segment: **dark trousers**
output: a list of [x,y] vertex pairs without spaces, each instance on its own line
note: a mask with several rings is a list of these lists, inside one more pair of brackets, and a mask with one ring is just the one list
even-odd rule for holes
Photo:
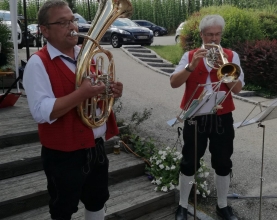
[[79,150],[71,152],[65,152],[53,150],[43,146],[41,154],[44,169],[47,179],[47,186],[50,197],[49,206],[52,219],[65,220],[70,220],[73,213],[77,212],[79,200],[81,200],[85,206],[86,209],[90,211],[100,211],[109,197],[108,184],[108,170],[109,162],[104,149],[104,142],[102,138],[98,138],[96,141],[96,146],[92,148]]
[[[209,146],[209,150],[211,154],[211,164],[217,175],[226,176],[230,173],[232,169],[232,165],[231,156],[233,153],[233,142],[235,134],[234,135],[233,120],[232,113],[228,113],[223,115],[212,115],[198,116],[194,118],[197,122],[197,171],[200,166],[200,158],[204,156],[207,146]],[[195,167],[194,163],[195,159],[195,125],[189,123],[189,120],[186,120],[184,126],[183,133],[184,145],[182,151],[183,158],[180,165],[182,173],[187,176],[192,176],[195,172]]]

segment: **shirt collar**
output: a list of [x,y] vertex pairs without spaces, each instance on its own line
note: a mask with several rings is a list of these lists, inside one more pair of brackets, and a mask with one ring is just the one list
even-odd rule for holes
[[[48,42],[47,43],[47,49],[51,59],[52,60],[56,57],[63,55],[63,56],[70,57],[66,55],[61,52]],[[74,52],[75,60],[76,60],[81,48],[79,46],[75,45],[74,48]]]

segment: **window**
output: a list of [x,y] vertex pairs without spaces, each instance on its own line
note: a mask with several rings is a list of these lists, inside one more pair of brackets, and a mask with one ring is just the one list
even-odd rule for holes
[[2,12],[0,12],[0,19],[2,19],[4,21],[11,21],[10,13]]

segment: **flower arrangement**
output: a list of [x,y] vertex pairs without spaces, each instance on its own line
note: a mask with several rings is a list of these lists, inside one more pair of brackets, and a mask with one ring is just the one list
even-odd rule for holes
[[209,175],[209,169],[206,165],[203,158],[201,158],[200,161],[200,167],[196,173],[196,174],[197,192],[195,192],[205,198],[207,196],[210,194],[210,190],[208,189],[208,185],[206,181],[206,179]]
[[154,191],[162,191],[166,192],[175,189],[178,185],[179,179],[180,161],[182,157],[182,154],[176,150],[169,147],[164,148],[166,149],[156,150],[155,150],[153,155],[151,156],[149,160],[151,164],[151,166],[146,168],[150,174],[150,180],[152,177],[152,183],[157,185],[157,186]]
[[[183,155],[174,148],[167,147],[160,150],[156,150],[149,160],[152,166],[146,168],[149,172],[149,179],[153,181],[151,183],[156,185],[154,191],[160,191],[167,192],[172,190],[178,187],[179,182],[180,166],[180,162]],[[209,174],[209,168],[205,165],[203,157],[200,161],[200,167],[196,173],[197,193],[201,195],[205,198],[206,196],[210,194],[210,190],[208,190],[208,185],[206,179]]]

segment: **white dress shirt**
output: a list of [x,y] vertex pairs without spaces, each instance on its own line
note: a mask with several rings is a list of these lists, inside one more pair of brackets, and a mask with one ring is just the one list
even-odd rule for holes
[[[189,62],[189,52],[185,52],[181,59],[179,63],[172,74],[171,75],[171,76],[184,69],[185,67]],[[206,60],[207,59],[204,59],[204,63],[207,70],[208,70],[209,74],[207,78],[206,83],[205,90],[209,92],[212,92],[212,88],[210,76],[210,73],[212,69],[211,67],[207,65]],[[236,52],[232,51],[233,52],[233,56],[232,63],[236,64],[239,66],[240,66],[240,62],[238,54]],[[241,81],[243,87],[245,85],[244,78],[244,74],[242,69],[240,67],[241,71],[239,78],[240,82]]]
[[[24,70],[23,79],[23,86],[26,93],[29,107],[32,115],[34,119],[37,123],[47,123],[51,124],[58,119],[50,120],[50,115],[53,109],[54,104],[57,98],[55,96],[53,92],[49,77],[44,66],[42,61],[38,55],[35,54],[30,57]],[[62,53],[54,47],[47,41],[47,49],[49,53],[51,60],[58,56],[62,55],[68,57],[68,56]],[[96,138],[104,136],[106,131],[106,123],[100,127],[93,129],[94,137]],[[76,67],[74,64],[61,57],[62,60],[69,69],[75,74]],[[80,51],[80,46],[74,46],[74,51],[75,61]],[[97,112],[100,112],[99,108]]]

